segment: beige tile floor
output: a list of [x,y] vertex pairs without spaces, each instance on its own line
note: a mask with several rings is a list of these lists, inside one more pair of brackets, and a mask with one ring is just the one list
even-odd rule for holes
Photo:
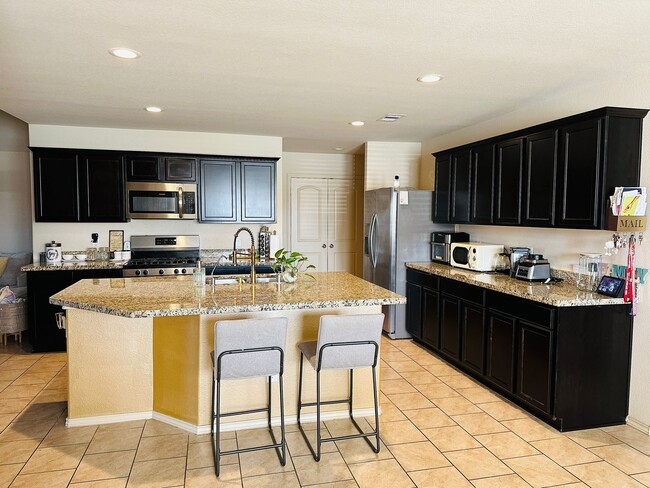
[[[309,486],[349,488],[356,487],[513,487],[582,486],[605,487],[650,486],[650,436],[626,426],[582,431],[562,434],[542,423],[410,341],[382,340],[381,423],[382,450],[375,455],[361,439],[325,444],[320,463],[315,463],[295,426],[288,426],[288,465],[281,467],[273,450],[224,457],[221,478],[215,479],[210,436],[194,436],[156,421],[130,422],[93,427],[65,428],[67,381],[66,354],[26,354],[12,343],[0,350],[0,487],[83,487],[106,488],[144,487],[288,487]],[[224,448],[231,449],[268,441],[268,432],[251,430],[224,434]],[[351,431],[348,421],[327,421],[324,432],[339,435]]]

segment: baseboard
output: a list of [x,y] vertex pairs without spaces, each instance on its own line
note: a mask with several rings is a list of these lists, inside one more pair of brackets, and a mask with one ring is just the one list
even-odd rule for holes
[[[200,435],[210,433],[210,425],[195,425],[161,413],[148,411],[132,413],[79,418],[75,419],[66,418],[66,427],[73,427],[97,425],[142,420],[154,419],[173,426],[190,433]],[[267,427],[267,422],[265,418],[237,422],[221,423],[221,432],[262,428]],[[321,420],[324,421],[348,418],[348,411],[333,411],[321,413]],[[374,408],[352,410],[355,418],[374,416]],[[316,422],[316,413],[310,413],[301,415],[303,423]],[[297,424],[297,415],[285,416],[285,425],[292,425]],[[280,421],[279,417],[273,417],[272,426],[280,426]],[[381,407],[378,412],[381,414]]]
[[143,420],[153,419],[151,411],[147,411],[143,412],[138,412],[123,414],[119,414],[77,418],[73,419],[69,418],[66,419],[66,427],[74,427],[98,425]]
[[649,425],[634,418],[630,416],[628,416],[626,420],[627,425],[628,425],[642,432],[647,435],[650,435],[650,425]]

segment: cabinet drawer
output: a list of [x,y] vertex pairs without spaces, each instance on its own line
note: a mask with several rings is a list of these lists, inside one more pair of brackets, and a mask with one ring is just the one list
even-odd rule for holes
[[554,309],[544,306],[533,301],[496,292],[488,291],[486,299],[487,307],[532,323],[549,328],[553,328],[554,313]]
[[480,305],[484,304],[485,289],[472,285],[449,279],[441,278],[440,281],[440,291],[445,294],[452,295],[466,301],[472,302]]
[[425,286],[430,289],[437,290],[439,287],[439,277],[420,271],[409,268],[407,268],[406,272],[407,282],[423,286]]

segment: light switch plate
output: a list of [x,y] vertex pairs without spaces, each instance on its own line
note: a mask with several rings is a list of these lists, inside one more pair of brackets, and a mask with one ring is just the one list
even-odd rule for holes
[[407,191],[400,191],[399,193],[398,191],[399,197],[399,204],[402,205],[408,205],[409,201],[409,192]]

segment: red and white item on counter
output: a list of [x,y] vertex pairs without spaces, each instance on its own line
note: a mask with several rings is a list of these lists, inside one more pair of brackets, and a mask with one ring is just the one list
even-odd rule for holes
[[635,263],[636,239],[632,235],[629,240],[627,266],[625,277],[625,281],[624,298],[625,302],[631,302],[632,308],[631,315],[636,316],[636,297],[635,268],[636,270]]

